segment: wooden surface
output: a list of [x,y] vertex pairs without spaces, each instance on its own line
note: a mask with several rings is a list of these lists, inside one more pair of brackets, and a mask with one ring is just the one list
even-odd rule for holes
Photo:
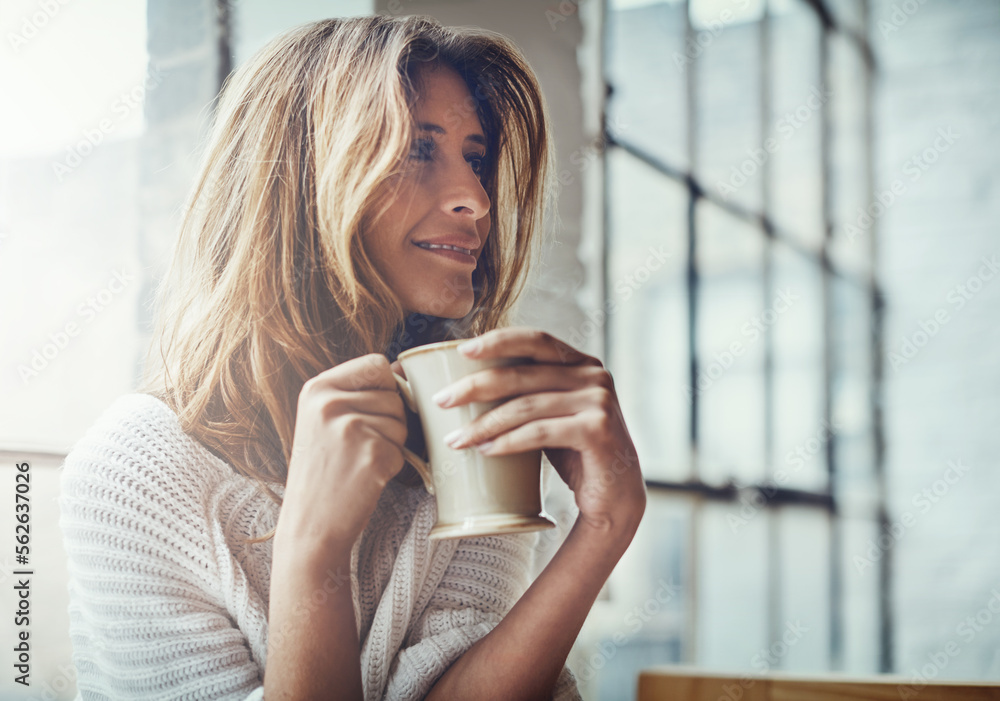
[[832,675],[791,675],[772,673],[767,675],[749,674],[742,676],[729,676],[686,667],[663,667],[644,670],[640,675],[638,689],[638,701],[903,701],[910,699],[917,701],[978,701],[1000,699],[1000,683],[990,682],[933,682],[924,686],[914,686],[908,678],[894,676],[861,677]]

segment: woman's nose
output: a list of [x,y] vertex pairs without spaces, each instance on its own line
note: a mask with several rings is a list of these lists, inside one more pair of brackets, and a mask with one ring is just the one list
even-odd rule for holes
[[477,221],[488,214],[491,203],[479,177],[470,163],[462,159],[461,164],[449,167],[443,183],[444,190],[442,203],[445,210],[449,212],[459,212],[468,210]]

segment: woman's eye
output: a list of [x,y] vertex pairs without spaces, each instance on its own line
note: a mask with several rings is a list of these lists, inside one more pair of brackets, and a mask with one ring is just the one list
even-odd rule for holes
[[475,155],[468,159],[467,159],[469,163],[473,164],[473,169],[474,173],[478,176],[482,176],[485,165],[485,157],[480,155]]
[[[433,140],[419,140],[414,142],[409,158],[421,161],[427,161],[431,160],[435,147]],[[465,159],[472,165],[474,173],[481,178],[483,174],[486,159],[485,154],[471,154]]]

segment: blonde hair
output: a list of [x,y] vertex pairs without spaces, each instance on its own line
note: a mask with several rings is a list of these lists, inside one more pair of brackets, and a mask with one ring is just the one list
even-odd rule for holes
[[[278,505],[282,500],[267,484],[285,483],[292,446],[298,396],[305,381],[340,362],[369,353],[386,353],[392,361],[403,346],[478,334],[506,324],[524,285],[551,194],[552,140],[539,83],[518,48],[503,36],[483,29],[444,27],[434,18],[373,16],[319,21],[296,27],[270,42],[225,81],[196,182],[186,204],[172,260],[156,291],[156,322],[139,391],[157,396],[177,413],[183,429],[242,474],[256,481]],[[365,246],[365,231],[387,202],[378,189],[404,170],[413,139],[414,67],[432,62],[455,68],[467,84],[471,98],[457,109],[476,110],[489,146],[481,180],[491,202],[492,228],[473,275],[474,307],[461,321],[414,314],[408,320],[397,297],[376,270]]]

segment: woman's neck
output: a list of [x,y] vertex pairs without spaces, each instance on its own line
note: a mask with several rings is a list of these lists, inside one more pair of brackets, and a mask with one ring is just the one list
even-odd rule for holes
[[397,331],[392,341],[384,352],[391,362],[396,360],[399,354],[408,349],[451,338],[453,333],[458,329],[456,320],[427,315],[413,312],[407,315],[405,322]]

